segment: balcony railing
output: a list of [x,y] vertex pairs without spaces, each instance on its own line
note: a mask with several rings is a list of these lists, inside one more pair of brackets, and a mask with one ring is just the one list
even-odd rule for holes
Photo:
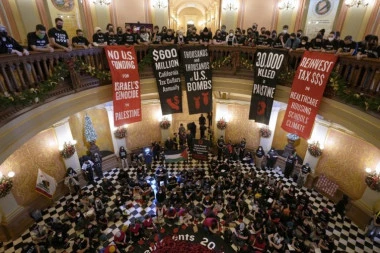
[[[68,53],[60,51],[52,53],[32,53],[28,56],[0,55],[0,107],[2,106],[0,114],[0,127],[6,123],[25,112],[33,109],[41,104],[70,94],[102,85],[110,85],[110,81],[99,80],[96,76],[100,73],[104,75],[108,69],[108,65],[103,48],[94,48],[90,49],[78,49]],[[338,60],[335,70],[345,82],[346,87],[350,90],[372,99],[379,99],[380,79],[380,61],[375,59],[366,59],[358,60],[352,56],[341,56]],[[213,76],[239,78],[252,80],[256,48],[248,47],[218,46],[209,46],[210,59],[213,67]],[[155,46],[136,46],[135,48],[139,64],[144,66],[140,70],[140,78],[153,78],[152,62],[148,59],[150,50]],[[283,73],[293,73],[302,58],[303,51],[292,51],[287,54],[287,62],[284,66]],[[50,81],[57,84],[45,94],[42,101],[38,99],[34,101],[27,100],[24,96],[41,88],[41,83]],[[53,80],[55,73],[60,73],[67,76],[63,79]],[[282,85],[291,86],[291,79],[281,83]],[[21,103],[14,103],[13,97],[17,97]],[[10,103],[4,103],[8,98]]]

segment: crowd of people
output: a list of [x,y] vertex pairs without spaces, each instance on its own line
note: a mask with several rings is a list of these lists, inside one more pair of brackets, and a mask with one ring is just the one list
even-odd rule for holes
[[[232,244],[238,252],[283,252],[287,250],[299,252],[311,252],[317,248],[324,252],[333,252],[335,246],[333,236],[326,233],[332,215],[344,217],[345,206],[348,201],[347,197],[336,205],[334,212],[325,208],[318,210],[313,207],[308,195],[299,190],[294,184],[286,184],[286,178],[272,176],[271,170],[274,165],[271,156],[267,154],[259,147],[250,161],[244,159],[248,151],[242,150],[243,156],[229,157],[216,155],[204,166],[190,167],[189,163],[184,163],[184,169],[175,174],[170,174],[164,160],[156,160],[156,169],[146,166],[143,156],[132,156],[130,166],[122,166],[119,170],[116,182],[95,173],[97,183],[90,182],[95,186],[86,191],[77,187],[73,189],[72,195],[78,197],[71,201],[67,201],[64,207],[65,212],[64,217],[51,218],[30,227],[33,243],[24,244],[22,252],[46,252],[51,247],[68,252],[128,252],[137,243],[153,242],[152,237],[164,226],[172,227],[191,226],[204,230],[206,233],[220,235],[227,244]],[[134,219],[129,210],[137,203],[144,208],[151,203],[155,204],[153,211],[138,219]],[[115,233],[110,243],[106,233],[109,224],[120,220],[124,223]],[[67,176],[79,181],[76,171],[69,167]],[[152,175],[156,181],[146,181],[146,175]],[[120,155],[127,156],[123,146],[120,150]],[[70,235],[69,230],[75,228],[75,235]],[[310,173],[310,169],[304,172]]]
[[36,25],[35,31],[28,33],[27,37],[28,43],[28,49],[24,48],[8,34],[5,26],[0,25],[0,53],[16,54],[20,56],[24,55],[28,55],[30,50],[42,52],[53,52],[56,48],[69,52],[74,48],[82,48],[101,47],[109,45],[125,45],[176,44],[180,45],[185,44],[219,45],[284,48],[291,50],[303,50],[318,51],[340,55],[357,55],[358,60],[366,57],[373,58],[379,58],[380,48],[378,44],[378,36],[370,34],[366,35],[364,39],[358,42],[354,41],[352,36],[348,35],[341,39],[339,31],[332,31],[325,35],[325,29],[321,29],[312,39],[304,35],[303,30],[300,29],[295,32],[289,32],[289,25],[284,25],[281,32],[274,30],[270,30],[265,27],[259,27],[256,23],[246,29],[237,28],[235,29],[228,29],[224,24],[213,33],[210,28],[205,27],[199,31],[195,26],[189,27],[186,31],[174,30],[165,26],[160,27],[156,25],[152,30],[144,26],[139,27],[126,24],[125,27],[116,27],[112,24],[108,24],[104,33],[101,27],[95,27],[91,41],[84,36],[83,30],[79,29],[76,30],[76,36],[70,39],[67,33],[63,28],[63,20],[60,18],[55,18],[55,27],[48,29],[41,24]]

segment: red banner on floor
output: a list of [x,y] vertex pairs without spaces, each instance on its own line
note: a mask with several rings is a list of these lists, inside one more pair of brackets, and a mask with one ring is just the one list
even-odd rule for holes
[[316,52],[312,52],[306,51],[304,54],[295,74],[288,104],[284,119],[281,127],[286,131],[297,135],[308,140],[311,134],[315,118],[319,109],[324,90],[329,79],[330,74],[337,60],[337,56],[331,54]]
[[105,51],[111,72],[113,87],[114,124],[116,127],[126,124],[142,121],[141,104],[140,80],[136,55],[133,46],[105,46]]

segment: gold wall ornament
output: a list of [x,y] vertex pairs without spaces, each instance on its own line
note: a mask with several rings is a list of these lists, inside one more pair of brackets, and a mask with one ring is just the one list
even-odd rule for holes
[[73,10],[75,3],[74,5],[74,0],[51,0],[53,4],[58,10],[66,12],[71,12],[69,11]]

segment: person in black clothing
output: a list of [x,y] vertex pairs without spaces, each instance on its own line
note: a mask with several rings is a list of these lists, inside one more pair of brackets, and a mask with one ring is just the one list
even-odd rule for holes
[[302,36],[304,37],[301,37],[301,43],[299,44],[297,49],[295,50],[303,50],[301,51],[309,50],[310,45],[308,41],[310,39],[306,36]]
[[123,170],[125,166],[127,168],[128,168],[127,153],[127,152],[124,147],[125,146],[121,146],[119,149],[119,157],[121,161],[122,165]]
[[40,253],[41,251],[40,247],[39,245],[34,243],[35,242],[31,242],[29,243],[25,243],[23,244],[21,253]]
[[221,30],[217,29],[219,30],[216,30],[216,32],[213,38],[213,44],[216,45],[221,45],[225,44],[225,36],[222,35]]
[[140,32],[138,38],[138,43],[140,44],[149,45],[151,43],[150,32],[148,32],[147,28],[145,26],[141,26],[140,28]]
[[107,40],[107,44],[111,46],[116,45],[118,45],[118,37],[115,35],[114,30],[109,30],[107,37],[106,35]]
[[188,44],[199,44],[200,40],[200,36],[197,34],[197,30],[194,26],[191,31],[192,31],[187,37]]
[[244,138],[243,137],[238,147],[239,151],[239,160],[242,161],[245,155],[246,145],[246,139]]
[[206,46],[210,44],[212,44],[212,36],[211,31],[210,33],[207,27],[206,26],[203,30],[203,31],[200,35],[200,43]]
[[269,152],[268,152],[266,156],[267,156],[267,162],[266,167],[269,169],[273,169],[275,164],[277,160],[278,155],[276,151],[275,152],[274,148],[271,148]]
[[174,150],[178,150],[178,134],[176,133],[174,133],[174,135],[172,139],[173,146]]
[[155,44],[161,44],[162,40],[162,38],[163,34],[161,32],[160,34],[159,28],[158,26],[154,26],[153,32],[152,35],[152,43]]
[[165,35],[163,35],[162,40],[162,44],[174,44],[175,42],[175,37],[173,33],[173,30],[172,29],[168,29]]
[[330,32],[327,39],[323,41],[322,50],[322,52],[328,53],[332,53],[335,54],[338,48],[339,44],[339,43],[335,38],[335,34],[334,32]]
[[213,116],[213,112],[208,112],[207,115],[208,123],[208,127],[211,127],[212,125]]
[[335,209],[332,214],[334,216],[338,216],[339,214],[341,221],[345,217],[346,205],[348,204],[349,200],[348,196],[347,195],[343,195],[343,198],[335,205]]
[[311,40],[310,45],[309,51],[321,51],[322,49],[323,43],[323,39],[322,35],[318,35],[313,39]]
[[71,245],[68,242],[69,240],[67,232],[62,231],[58,231],[57,233],[56,231],[52,239],[52,245],[54,249],[62,249],[67,248]]
[[107,41],[108,41],[109,34],[111,30],[114,31],[114,27],[113,24],[109,23],[108,23],[106,27],[106,32],[104,34],[106,42]]
[[284,43],[285,42],[289,39],[290,35],[288,32],[289,27],[287,26],[289,25],[285,25],[283,26],[283,30],[282,32],[284,36],[283,41],[284,39]]
[[100,154],[99,153],[95,153],[93,157],[94,165],[94,171],[97,177],[102,178],[103,178],[102,163],[102,158]]
[[256,163],[255,164],[258,169],[261,169],[262,167],[262,162],[265,155],[265,151],[264,151],[262,146],[259,146],[256,151],[255,156]]
[[25,55],[29,55],[29,51],[25,49],[14,39],[10,36],[9,36],[5,27],[6,26],[0,25],[0,54],[16,54],[19,56]]
[[76,32],[76,36],[72,38],[72,43],[74,47],[79,48],[85,48],[83,49],[91,48],[92,46],[87,39],[87,38],[84,37],[83,32],[81,29],[77,29]]
[[51,46],[55,48],[62,49],[67,52],[71,52],[72,50],[71,42],[70,41],[67,33],[63,28],[63,21],[61,18],[57,18],[56,17],[55,22],[56,27],[49,29],[48,34]]
[[202,113],[201,116],[199,118],[199,125],[205,125],[206,123],[206,119]]
[[165,149],[168,150],[173,150],[173,147],[174,145],[171,138],[169,136],[165,142]]
[[248,28],[247,31],[247,37],[246,35],[244,45],[246,46],[250,46],[252,47],[256,45],[256,39],[255,34],[252,28]]
[[46,28],[42,24],[38,24],[37,26],[36,24],[36,31],[34,32],[28,33],[27,37],[28,43],[28,49],[33,51],[44,52],[54,52],[54,50],[49,44],[49,40],[46,33]]
[[297,162],[297,158],[295,154],[294,153],[290,155],[287,158],[285,166],[284,176],[287,178],[289,178],[292,174],[295,166]]
[[357,42],[353,41],[352,36],[349,35],[345,37],[344,40],[340,41],[339,46],[337,53],[337,55],[353,55],[355,51]]
[[134,34],[132,30],[130,25],[128,23],[126,26],[126,33],[124,33],[123,38],[123,44],[130,45],[137,45],[137,38],[136,34]]
[[72,253],[82,253],[87,252],[87,251],[89,248],[89,239],[84,237],[85,236],[81,235],[74,238],[74,242],[72,246]]
[[225,147],[225,142],[223,136],[220,136],[220,137],[217,142],[218,154],[218,160],[222,160],[223,152],[223,151]]
[[365,58],[371,58],[378,59],[380,55],[380,47],[378,44],[378,36],[372,35],[371,36],[368,40],[367,44],[363,46],[362,47],[361,51],[358,52],[357,57],[358,60]]
[[124,45],[124,39],[123,28],[121,27],[117,27],[116,34],[117,40],[117,44],[120,45]]
[[229,33],[226,37],[226,44],[230,46],[235,45],[237,45],[238,42],[235,35],[234,36],[234,32],[231,28],[229,32]]
[[107,46],[107,41],[106,37],[102,32],[101,28],[99,27],[95,27],[94,29],[94,33],[92,37],[93,43],[94,46],[99,47]]
[[286,40],[285,42],[284,34],[282,33],[281,32],[278,36],[277,40],[276,38],[275,41],[273,43],[273,48],[284,48],[285,44]]

